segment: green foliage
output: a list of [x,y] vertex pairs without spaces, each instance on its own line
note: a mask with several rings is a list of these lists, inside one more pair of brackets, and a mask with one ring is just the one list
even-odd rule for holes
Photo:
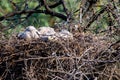
[[0,0],[0,16],[1,16],[7,13],[12,12],[12,10],[11,6],[8,1],[9,0]]

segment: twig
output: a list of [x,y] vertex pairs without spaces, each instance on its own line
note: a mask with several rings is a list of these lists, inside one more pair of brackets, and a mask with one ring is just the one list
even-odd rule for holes
[[85,27],[84,31],[88,29],[86,28],[89,28],[92,23],[103,13],[105,12],[103,11],[105,11],[107,7],[105,6],[98,12],[97,12],[94,14],[93,15],[90,19],[90,20]]
[[18,11],[19,10],[20,10],[18,6],[15,4],[17,3],[15,3],[11,0],[10,1],[10,2],[13,6],[14,9]]
[[62,1],[61,3],[61,0],[58,1],[60,2],[57,2],[51,5],[49,5],[49,8],[54,8],[60,5],[61,5]]
[[115,65],[113,69],[112,68],[111,72],[112,70],[111,75],[109,79],[110,80],[114,79],[113,78],[113,75],[115,70],[117,66]]
[[46,0],[43,0],[43,2],[45,6],[46,11],[51,12],[52,12],[52,11],[49,7],[46,2]]

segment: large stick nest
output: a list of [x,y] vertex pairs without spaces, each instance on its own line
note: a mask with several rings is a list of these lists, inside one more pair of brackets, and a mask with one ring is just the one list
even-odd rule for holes
[[43,41],[39,39],[30,41],[19,40],[15,37],[12,37],[8,40],[1,40],[0,43],[0,79],[3,80],[119,80],[120,78],[120,51],[120,42],[112,43],[106,40],[100,38],[96,36],[92,36],[92,34],[87,34],[77,33],[79,34],[75,35],[73,40],[68,40],[48,41]]

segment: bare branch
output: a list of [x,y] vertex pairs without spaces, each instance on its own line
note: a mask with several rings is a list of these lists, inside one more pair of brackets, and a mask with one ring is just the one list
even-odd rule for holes
[[61,3],[61,0],[60,1],[55,3],[56,4],[49,5],[50,8],[54,8],[60,5],[61,5],[62,1]]
[[[32,10],[28,10],[16,11],[8,14],[0,17],[0,21],[1,21],[8,18],[16,15],[27,14],[28,14],[26,17],[26,19],[34,13],[41,13],[48,14],[52,16],[55,16],[64,20],[67,20],[67,16],[66,16],[63,14],[52,11],[50,8],[54,8],[61,4],[62,4],[61,0],[60,1],[55,3],[55,4],[48,6],[48,3],[47,5],[46,0],[41,0],[40,2],[39,0],[39,5],[37,6]],[[42,6],[45,5],[46,10],[36,10],[38,9]],[[15,2],[14,5],[16,5]],[[12,1],[12,3],[13,3],[13,2]]]
[[15,3],[11,0],[10,1],[10,2],[13,6],[14,9],[18,11],[19,10],[20,10],[18,6],[15,4],[17,3]]
[[10,17],[17,15],[25,14],[32,13],[32,14],[35,13],[41,13],[48,14],[52,16],[55,16],[64,20],[67,20],[67,17],[64,15],[60,13],[50,11],[46,10],[28,10],[24,11],[25,10],[21,11],[18,11],[8,14],[4,16],[0,17],[0,21],[1,21]]
[[65,12],[67,15],[68,17],[69,15],[69,13],[67,8],[66,8],[64,0],[61,0],[62,2],[63,7]]
[[103,13],[105,12],[103,11],[105,11],[107,7],[104,6],[100,11],[95,13],[96,14],[92,14],[95,15],[91,17],[90,20],[87,24],[84,30],[85,30],[96,20],[99,16],[100,15]]

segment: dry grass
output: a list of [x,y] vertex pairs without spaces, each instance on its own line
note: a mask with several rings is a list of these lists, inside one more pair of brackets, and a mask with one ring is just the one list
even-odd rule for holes
[[115,42],[112,43],[106,40],[96,36],[93,36],[93,34],[88,34],[76,33],[74,36],[74,40],[68,40],[50,41],[34,40],[29,42],[23,41],[25,40],[19,40],[15,38],[17,37],[12,37],[8,40],[1,40],[0,43],[0,79],[3,80],[119,80],[120,78],[120,42],[115,43]]

